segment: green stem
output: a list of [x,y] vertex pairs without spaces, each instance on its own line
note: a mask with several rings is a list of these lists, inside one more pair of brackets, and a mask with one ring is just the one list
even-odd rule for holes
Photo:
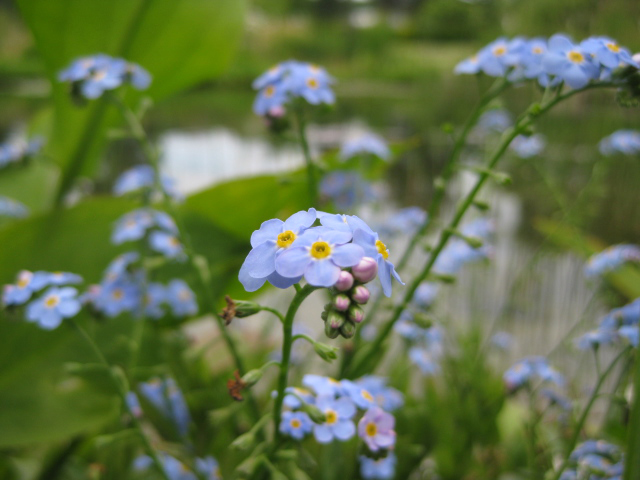
[[376,364],[382,359],[383,343],[391,332],[395,323],[411,301],[418,287],[429,275],[438,257],[457,228],[465,214],[474,201],[477,195],[485,183],[490,177],[491,172],[500,160],[515,137],[526,131],[537,117],[541,116],[559,103],[577,94],[589,89],[607,87],[611,84],[593,84],[579,90],[572,90],[563,94],[559,93],[545,104],[535,104],[519,117],[514,126],[504,132],[502,141],[487,163],[477,180],[474,186],[458,207],[447,228],[442,231],[437,244],[431,253],[425,266],[409,285],[401,302],[394,310],[391,318],[386,324],[382,326],[376,338],[355,356],[352,364],[346,371],[352,379],[366,373],[370,362]]
[[287,311],[283,325],[283,336],[282,357],[280,363],[280,371],[277,389],[278,393],[274,403],[274,411],[273,415],[275,436],[275,444],[277,445],[282,437],[279,428],[281,417],[281,412],[287,384],[290,361],[291,348],[293,343],[292,327],[295,315],[303,301],[317,288],[310,285],[306,285],[297,292],[292,301]]
[[298,139],[300,143],[305,161],[307,174],[307,180],[309,191],[310,207],[317,207],[318,203],[317,182],[315,168],[310,152],[305,130],[305,122],[302,107],[298,106],[295,110],[296,124]]
[[625,356],[630,351],[630,347],[627,347],[618,354],[599,378],[576,425],[572,438],[567,446],[567,452],[563,462],[553,477],[553,480],[558,480],[568,465],[570,460],[570,456],[577,443],[590,411],[595,401],[598,397],[601,389],[606,379],[613,370],[619,360]]
[[124,387],[116,372],[104,355],[96,343],[92,338],[74,319],[68,320],[79,333],[93,351],[98,359],[107,369],[120,398],[123,406],[130,417],[133,427],[137,432],[143,444],[145,451],[151,458],[158,471],[165,480],[171,480],[167,474],[159,457],[156,451],[145,434],[137,417],[131,409],[127,401],[127,392]]
[[269,312],[276,316],[280,321],[283,325],[285,321],[285,319],[281,312],[280,312],[276,309],[275,309],[268,307],[260,306],[260,310]]

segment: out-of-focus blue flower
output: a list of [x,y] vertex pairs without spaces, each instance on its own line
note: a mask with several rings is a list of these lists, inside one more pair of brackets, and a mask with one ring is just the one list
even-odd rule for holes
[[639,343],[639,331],[640,329],[638,325],[625,325],[620,328],[618,332],[620,336],[628,341],[631,346],[637,348]]
[[[293,410],[299,409],[303,404],[303,402],[307,404],[314,405],[315,403],[315,398],[313,394],[308,390],[302,388],[292,387],[287,387],[285,390],[285,396],[283,400],[283,404],[284,406]],[[277,391],[273,390],[271,394],[272,399],[277,397]]]
[[640,131],[628,130],[619,130],[602,139],[599,144],[599,150],[603,155],[610,156],[619,153],[626,155],[635,155],[640,153]]
[[359,204],[365,203],[372,200],[375,196],[370,184],[364,180],[358,172],[350,171],[333,171],[328,173],[322,178],[319,186],[319,190],[322,197],[329,199],[334,203],[335,207],[341,210],[347,210]]
[[606,475],[608,471],[611,466],[611,462],[607,459],[599,455],[593,454],[588,454],[581,457],[578,461],[578,465],[579,471],[584,472],[588,472],[590,478],[592,475],[590,474],[601,475]]
[[576,339],[575,343],[578,348],[582,350],[591,349],[596,349],[603,345],[607,345],[613,343],[618,337],[616,330],[599,328],[586,333]]
[[28,321],[37,323],[42,328],[48,330],[54,329],[58,327],[64,318],[70,318],[76,315],[80,311],[81,305],[77,297],[77,289],[70,287],[59,288],[53,287],[44,292],[43,296],[33,301],[27,306],[26,317]]
[[15,284],[4,286],[3,295],[3,302],[5,306],[15,305],[19,305],[23,304],[30,299],[32,294],[44,288],[47,284],[47,275],[40,272],[35,273],[25,270],[23,270],[18,273]]
[[127,241],[134,241],[143,238],[149,228],[155,225],[153,211],[149,209],[144,208],[135,210],[124,215],[117,220],[111,237],[112,243],[118,245]]
[[311,208],[307,211],[301,211],[292,215],[285,221],[274,219],[263,222],[259,230],[254,231],[251,237],[251,244],[252,248],[239,271],[239,280],[247,291],[256,291],[267,281],[279,288],[287,288],[300,281],[301,275],[289,277],[285,277],[276,271],[276,258],[294,245],[299,236],[315,222],[317,216],[315,208]]
[[363,479],[368,480],[390,480],[394,478],[395,474],[395,469],[397,460],[396,456],[393,452],[389,452],[387,456],[377,459],[375,459],[361,455],[359,456],[360,462],[360,473]]
[[183,436],[187,434],[191,418],[187,405],[181,392],[172,378],[163,379],[155,378],[148,382],[141,383],[139,386],[140,393],[166,418],[172,422],[179,434]]
[[616,445],[600,440],[588,440],[578,445],[570,455],[570,460],[576,461],[587,455],[595,454],[611,458],[617,457],[620,453],[620,449]]
[[372,394],[362,386],[355,383],[349,380],[343,379],[345,380],[341,380],[342,389],[345,395],[349,397],[360,409],[367,409],[376,405],[375,400]]
[[195,464],[195,468],[198,473],[203,476],[205,480],[222,480],[222,476],[220,470],[219,463],[213,456],[208,456],[203,458],[196,458]]
[[279,428],[280,432],[297,440],[302,440],[306,435],[312,431],[314,424],[306,413],[302,412],[298,412],[284,411],[282,414],[282,419]]
[[29,159],[37,154],[44,144],[44,140],[40,137],[35,137],[29,141],[23,140],[14,140],[0,145],[0,169],[8,166],[12,164],[18,164]]
[[308,63],[291,60],[282,63],[271,69],[254,81],[253,88],[259,91],[253,107],[255,113],[259,115],[265,115],[274,110],[281,108],[292,99],[298,97],[303,98],[308,102],[315,105],[322,103],[333,104],[336,98],[330,86],[335,80],[322,68]]
[[506,109],[493,109],[485,112],[481,115],[475,128],[476,128],[477,133],[483,134],[494,133],[502,133],[508,128],[513,125],[512,115]]
[[527,136],[519,135],[515,138],[510,145],[510,149],[519,157],[524,159],[534,157],[540,155],[544,150],[546,146],[546,142],[544,136],[537,134]]
[[19,202],[13,199],[4,196],[0,196],[0,217],[4,216],[6,217],[19,218],[23,218],[29,216],[29,210],[26,206]]
[[311,374],[305,374],[302,380],[302,384],[310,388],[319,396],[338,396],[344,394],[344,388],[341,382],[330,377]]
[[144,300],[145,316],[152,318],[160,318],[164,315],[164,311],[162,308],[162,304],[166,301],[167,295],[167,290],[161,283],[150,283],[146,286],[146,290]]
[[502,350],[508,350],[512,347],[513,343],[513,336],[507,332],[503,331],[499,331],[494,334],[491,338],[491,344]]
[[637,325],[640,321],[640,297],[632,302],[622,307],[613,309],[601,319],[599,327],[605,329],[614,329],[624,325]]
[[174,315],[179,317],[186,316],[191,316],[196,314],[198,310],[198,306],[196,301],[194,292],[191,289],[182,279],[174,279],[166,286],[166,301],[171,307]]
[[409,351],[409,358],[420,370],[423,375],[428,376],[436,374],[440,371],[440,366],[437,358],[431,350],[423,347],[413,346]]
[[129,391],[126,395],[126,399],[127,407],[134,417],[139,418],[143,415],[143,412],[138,399],[137,395],[133,392]]
[[114,58],[103,53],[74,60],[67,68],[59,72],[58,79],[64,82],[70,82],[78,87],[84,98],[93,99],[100,97],[104,91],[116,89],[124,83],[129,82],[136,88],[140,90],[145,89],[150,85],[151,77],[148,72],[138,65],[127,62],[120,58]]
[[314,425],[313,432],[316,439],[319,443],[328,443],[335,439],[342,441],[346,441],[354,436],[356,431],[355,425],[351,419],[355,415],[356,411],[355,405],[349,398],[343,397],[336,400],[330,396],[328,397],[319,397],[316,402],[316,406],[325,414],[326,420],[324,423]]
[[[160,453],[159,456],[164,470],[167,476],[171,480],[198,480],[197,476],[187,468],[188,467],[175,458],[165,453]],[[153,464],[153,460],[148,456],[139,456],[134,461],[133,468],[137,471],[144,471],[149,469]]]
[[391,155],[389,148],[383,138],[377,135],[370,133],[368,133],[346,141],[342,144],[340,152],[340,159],[344,161],[348,160],[356,156],[366,154],[371,154],[383,160],[388,161]]
[[422,282],[418,287],[415,292],[411,303],[421,309],[426,310],[432,305],[436,298],[439,290],[439,285],[435,283],[431,282]]
[[598,66],[594,61],[592,56],[583,48],[579,45],[574,44],[567,36],[556,34],[549,39],[548,50],[543,59],[543,66],[546,72],[559,77],[572,88],[577,89],[584,87],[591,81],[599,78],[600,71]]
[[405,236],[413,234],[427,222],[427,212],[421,208],[416,206],[402,208],[391,215],[381,224],[375,230],[381,235],[390,236]]
[[549,76],[544,70],[542,60],[548,49],[547,40],[542,38],[535,38],[526,41],[521,50],[519,61],[515,68],[511,73],[509,77],[510,81],[518,81],[524,79],[538,79],[539,83],[544,86],[549,85]]
[[621,244],[609,247],[601,252],[590,257],[585,268],[585,274],[588,278],[602,275],[618,269],[626,262],[640,262],[640,249],[637,245]]
[[371,452],[376,452],[381,449],[387,449],[391,447],[395,444],[396,434],[394,430],[395,422],[395,418],[390,414],[375,405],[365,413],[358,424],[358,434],[363,440]]
[[552,368],[544,357],[535,356],[533,357],[528,357],[517,362],[504,373],[503,378],[508,390],[515,391],[529,382],[535,377],[544,382],[548,382],[563,388],[565,382],[564,377],[556,370]]
[[570,400],[564,395],[552,389],[546,388],[541,389],[539,395],[543,398],[547,399],[551,405],[556,405],[561,409],[567,411],[572,410],[572,404]]
[[162,254],[168,258],[172,258],[173,259],[182,257],[183,251],[183,247],[181,243],[175,235],[164,231],[155,230],[149,236],[149,244],[152,249]]
[[388,259],[389,255],[389,251],[385,244],[380,240],[377,233],[372,233],[359,229],[353,233],[353,243],[361,246],[364,252],[364,255],[375,259],[378,265],[378,276],[385,296],[390,297],[392,292],[392,284],[391,279],[392,277],[402,285],[404,284],[399,275],[395,270],[394,266]]
[[488,75],[498,77],[503,76],[520,61],[520,53],[524,46],[525,41],[521,38],[514,38],[512,41],[505,38],[499,38],[481,49],[477,54],[459,63],[453,71],[457,74],[475,74],[481,71]]
[[46,285],[55,285],[59,286],[62,285],[77,284],[83,281],[82,277],[79,275],[67,272],[52,272],[52,273],[40,271],[35,273],[35,275],[43,275],[45,279]]
[[387,386],[385,378],[372,375],[368,375],[356,380],[356,384],[363,388],[372,395],[376,404],[385,411],[390,412],[402,407],[404,404],[404,397],[401,392],[391,387]]
[[137,252],[126,252],[114,258],[105,271],[105,277],[109,280],[113,280],[116,278],[125,274],[131,266],[131,265],[139,260],[140,256]]
[[275,269],[282,276],[288,278],[299,278],[303,276],[310,285],[321,287],[332,287],[338,279],[342,267],[351,267],[357,264],[364,256],[364,252],[361,246],[347,242],[351,239],[351,234],[322,227],[309,228],[295,240],[295,244],[278,255],[275,260]]
[[[113,191],[114,195],[121,196],[134,192],[138,192],[142,189],[148,189],[154,187],[155,183],[155,170],[149,165],[137,165],[122,173],[116,180],[114,184]],[[182,200],[182,196],[175,190],[174,181],[166,175],[161,175],[161,185],[165,194],[177,201]]]
[[609,69],[614,69],[623,66],[630,65],[640,69],[640,65],[633,60],[629,51],[625,48],[617,44],[617,42],[607,37],[590,37],[582,42],[581,46],[592,58],[603,66]]

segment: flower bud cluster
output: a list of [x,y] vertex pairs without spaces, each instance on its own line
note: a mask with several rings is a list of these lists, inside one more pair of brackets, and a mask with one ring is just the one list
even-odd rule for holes
[[363,257],[359,263],[350,269],[351,271],[343,270],[340,274],[338,281],[330,290],[332,300],[324,306],[324,310],[321,316],[325,324],[325,334],[332,339],[342,335],[346,339],[354,336],[357,326],[364,320],[364,311],[361,306],[367,303],[370,297],[370,293],[365,284],[377,277],[378,267],[376,260],[370,257]]

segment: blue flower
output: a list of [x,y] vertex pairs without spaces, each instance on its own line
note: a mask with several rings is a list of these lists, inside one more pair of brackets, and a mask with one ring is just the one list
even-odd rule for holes
[[139,418],[144,415],[137,396],[134,392],[130,391],[126,395],[126,403],[129,410],[135,418]]
[[640,262],[640,247],[628,244],[620,244],[608,248],[597,254],[590,257],[585,268],[585,276],[590,277],[599,276],[618,269],[625,263],[630,262]]
[[546,142],[544,136],[537,134],[528,136],[520,135],[514,138],[514,139],[510,145],[510,149],[514,151],[518,157],[525,159],[540,155],[544,150],[546,146]]
[[131,267],[131,265],[139,260],[140,256],[137,252],[126,252],[114,258],[105,271],[105,277],[112,280],[120,276],[125,274]]
[[297,238],[294,245],[279,254],[275,260],[275,269],[281,276],[289,278],[299,278],[303,276],[310,285],[321,287],[332,287],[338,279],[342,267],[351,267],[359,263],[364,255],[363,249],[358,245],[347,243],[351,238],[351,233],[342,232],[323,227],[316,227],[307,230]]
[[155,170],[149,165],[137,165],[123,172],[116,180],[114,184],[113,191],[115,195],[119,196],[145,188],[151,187],[154,183],[155,175]]
[[328,443],[335,439],[342,441],[346,441],[354,436],[356,431],[355,425],[351,419],[355,415],[356,411],[355,405],[349,398],[343,397],[336,400],[332,396],[327,397],[319,397],[315,405],[325,414],[326,420],[323,424],[315,424],[313,432],[316,439],[319,443]]
[[439,290],[439,285],[435,283],[431,282],[424,282],[419,285],[414,294],[412,301],[413,304],[421,309],[426,310],[432,305],[436,298]]
[[548,388],[540,389],[540,396],[548,400],[550,405],[554,405],[558,406],[562,410],[570,411],[573,407],[571,401],[564,395],[553,390]]
[[166,292],[166,300],[171,307],[175,316],[191,316],[196,314],[198,310],[198,306],[196,302],[195,295],[188,285],[182,279],[174,279],[167,285]]
[[478,62],[481,70],[488,75],[497,77],[504,76],[513,66],[517,65],[520,60],[520,52],[523,50],[525,42],[523,38],[514,38],[512,41],[505,38],[499,38],[482,49],[478,54]]
[[305,374],[302,380],[302,384],[310,388],[319,396],[339,396],[344,394],[344,388],[341,382],[330,377],[322,376],[311,374]]
[[0,145],[0,169],[8,166],[12,164],[16,164],[25,161],[38,153],[44,143],[43,139],[39,137],[36,137],[29,141],[23,140],[22,139],[8,142]]
[[0,217],[3,216],[17,218],[23,218],[29,216],[29,210],[26,206],[19,202],[8,197],[0,196]]
[[588,332],[577,338],[575,342],[577,347],[582,350],[591,349],[596,349],[602,345],[612,344],[617,338],[617,332],[614,330],[600,328],[595,330]]
[[544,86],[549,85],[549,76],[545,71],[543,65],[543,59],[548,50],[547,40],[542,38],[534,38],[526,42],[522,48],[518,64],[514,70],[510,75],[509,79],[514,82],[523,78],[528,79],[538,79],[539,83]]
[[578,445],[570,455],[570,460],[577,461],[587,455],[595,454],[608,457],[615,457],[620,454],[620,450],[616,445],[600,440],[597,441],[593,440],[588,440]]
[[593,60],[592,56],[580,46],[573,44],[569,38],[563,35],[558,35],[551,36],[548,46],[548,50],[543,59],[543,66],[545,71],[550,74],[557,76],[567,83],[571,88],[577,89],[582,88],[587,85],[590,81],[598,78],[600,73],[599,67]]
[[593,59],[608,69],[615,69],[622,66],[629,65],[640,69],[640,65],[633,60],[629,51],[625,48],[618,45],[616,41],[606,37],[590,37],[582,42],[581,45],[585,52],[591,55]]
[[168,258],[177,258],[182,257],[183,251],[183,247],[181,243],[175,235],[164,231],[159,231],[155,230],[149,236],[149,244],[152,249],[162,254]]
[[357,380],[355,383],[370,393],[373,397],[376,404],[385,411],[391,412],[403,406],[404,404],[404,398],[401,392],[393,388],[386,385],[386,380],[382,377],[371,375],[367,375]]
[[502,350],[508,350],[512,347],[513,343],[513,336],[507,332],[503,331],[499,331],[494,334],[491,338],[491,344]]
[[504,373],[503,378],[507,387],[510,391],[514,391],[523,386],[533,379],[534,376],[543,382],[548,382],[556,385],[560,387],[564,386],[565,382],[564,377],[558,372],[550,366],[544,357],[535,356],[523,359],[517,362]]
[[454,71],[455,74],[478,74],[481,70],[481,63],[480,65],[478,54],[476,54],[460,62],[455,66]]
[[332,104],[336,100],[330,85],[335,82],[332,77],[328,75],[324,69],[310,64],[291,60],[284,62],[273,68],[258,78],[253,84],[254,89],[259,90],[253,109],[257,115],[266,115],[272,110],[281,108],[293,98],[299,97],[314,105],[322,103]]
[[322,226],[341,232],[349,233],[351,236],[348,238],[351,239],[355,231],[359,229],[373,234],[373,230],[360,218],[354,215],[330,214],[322,212],[318,212],[318,217]]
[[599,149],[602,154],[608,156],[618,153],[626,155],[635,155],[640,153],[640,131],[628,130],[619,130],[601,140],[599,144]]
[[[308,390],[300,388],[294,387],[287,387],[285,390],[285,396],[283,400],[283,404],[284,406],[293,410],[299,409],[303,404],[302,402],[304,402],[311,405],[315,404],[315,397]],[[273,390],[271,394],[272,398],[277,398],[277,391]]]
[[325,175],[320,181],[319,190],[322,197],[329,199],[334,203],[335,207],[341,210],[348,210],[356,205],[370,201],[374,198],[374,194],[370,184],[364,180],[359,173],[350,171],[332,171]]
[[438,356],[434,354],[431,350],[423,347],[412,347],[409,351],[409,359],[419,368],[423,375],[434,375],[440,371],[440,366],[438,362]]
[[374,406],[365,413],[358,424],[358,434],[364,441],[370,451],[375,452],[381,449],[388,449],[394,446],[396,439],[396,432],[394,431],[395,419],[392,415],[384,411],[380,408]]
[[140,90],[145,89],[150,85],[151,77],[148,72],[138,65],[127,62],[120,58],[114,58],[104,54],[92,55],[74,60],[67,68],[59,72],[58,79],[65,82],[70,82],[78,86],[81,93],[85,98],[92,99],[100,97],[104,91],[117,88],[127,81]]
[[76,315],[80,311],[81,305],[77,297],[77,290],[71,287],[59,288],[52,287],[43,294],[43,296],[33,301],[27,306],[26,315],[28,321],[35,322],[43,329],[50,330],[58,327],[64,318],[70,318]]
[[212,456],[208,456],[203,458],[196,458],[195,467],[196,471],[200,474],[203,475],[205,480],[222,480],[222,476],[220,470],[218,461]]
[[[159,456],[164,470],[167,476],[171,480],[198,480],[198,477],[192,472],[181,462],[175,458],[165,453],[160,453]],[[139,456],[134,461],[133,468],[138,471],[148,470],[153,464],[153,460],[148,456]]]
[[628,341],[630,345],[636,348],[638,347],[639,339],[639,325],[625,325],[620,328],[618,332],[620,336]]
[[599,324],[600,328],[609,329],[614,329],[624,325],[634,325],[640,323],[640,297],[632,302],[622,307],[611,310],[607,315],[603,317]]
[[100,285],[98,290],[93,298],[94,307],[99,311],[109,317],[114,317],[124,312],[136,312],[139,308],[141,292],[140,284],[127,276],[123,276],[111,281],[107,280]]
[[345,379],[340,382],[345,396],[348,396],[360,409],[367,409],[376,405],[373,395],[362,386]]
[[375,229],[379,234],[389,236],[404,236],[413,234],[427,222],[427,212],[421,208],[416,206],[411,206],[396,211],[387,218],[382,225]]
[[118,245],[125,242],[138,240],[144,237],[148,229],[155,225],[153,213],[153,210],[142,208],[133,211],[124,215],[117,220],[115,226],[111,239],[112,243]]
[[167,291],[163,285],[159,283],[149,283],[146,287],[146,292],[144,299],[145,315],[148,317],[157,319],[162,317],[165,312],[161,307],[167,298]]
[[514,123],[511,115],[507,110],[494,108],[483,113],[479,119],[476,128],[478,133],[482,135],[486,135],[490,133],[502,133]]
[[361,246],[365,255],[375,259],[378,265],[378,276],[385,296],[390,297],[392,292],[392,288],[391,279],[392,277],[402,285],[405,285],[395,270],[394,266],[388,259],[389,255],[389,251],[386,246],[378,237],[378,233],[372,233],[359,229],[354,232],[353,239],[354,244]]
[[285,278],[276,271],[276,258],[291,247],[301,234],[316,221],[316,210],[312,208],[307,211],[301,211],[292,215],[284,222],[278,219],[274,219],[263,222],[259,230],[254,231],[251,237],[251,244],[252,248],[239,271],[239,280],[247,291],[256,291],[267,281],[279,288],[287,288],[301,280],[301,275]]
[[47,275],[38,272],[35,274],[27,270],[23,270],[18,273],[15,285],[5,285],[3,292],[3,302],[5,306],[25,304],[24,303],[30,299],[33,293],[39,291],[47,285]]
[[359,456],[360,462],[360,473],[363,479],[368,480],[392,480],[395,476],[395,469],[397,460],[396,456],[393,452],[389,452],[386,457],[375,459],[361,455]]
[[185,436],[188,432],[189,424],[191,420],[190,414],[182,393],[172,378],[163,379],[155,378],[148,382],[142,383],[138,386],[142,395],[165,417],[172,422],[180,435]]
[[306,413],[302,412],[283,411],[281,422],[279,428],[280,432],[297,440],[302,440],[306,435],[312,431],[314,424]]
[[343,143],[340,152],[340,158],[345,161],[359,155],[366,154],[371,154],[383,160],[389,160],[391,153],[385,141],[380,136],[370,133],[368,133],[347,141]]

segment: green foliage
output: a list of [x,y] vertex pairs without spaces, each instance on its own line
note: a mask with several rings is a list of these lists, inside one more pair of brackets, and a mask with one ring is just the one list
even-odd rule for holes
[[472,5],[457,1],[441,0],[432,0],[424,4],[420,9],[415,20],[414,28],[416,36],[436,40],[473,40],[478,38],[482,24],[480,13],[481,5]]

